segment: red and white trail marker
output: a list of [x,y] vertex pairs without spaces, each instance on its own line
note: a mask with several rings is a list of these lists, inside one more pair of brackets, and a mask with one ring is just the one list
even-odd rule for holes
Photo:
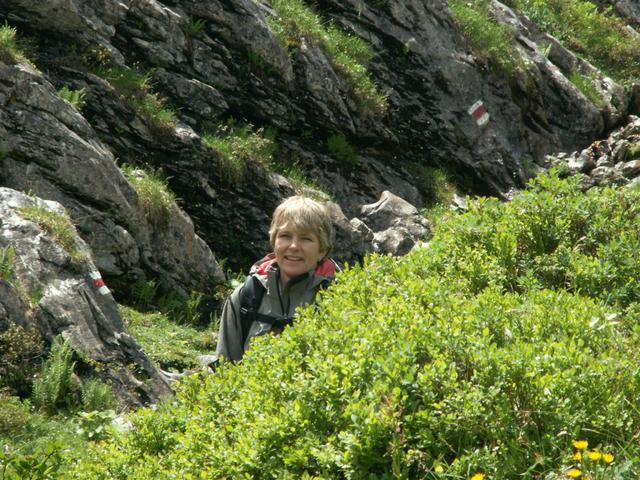
[[99,272],[95,271],[89,274],[92,280],[92,284],[94,288],[96,288],[99,294],[105,295],[111,292],[106,285]]
[[490,116],[488,112],[486,107],[482,101],[483,100],[479,100],[473,104],[468,110],[468,114],[472,116],[476,122],[478,126],[482,126],[488,123]]

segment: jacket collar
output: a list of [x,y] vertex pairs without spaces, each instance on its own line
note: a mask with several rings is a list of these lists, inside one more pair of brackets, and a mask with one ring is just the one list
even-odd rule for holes
[[[272,267],[277,268],[277,265],[275,253],[270,253],[258,261],[251,267],[250,274],[256,274],[261,277],[266,278],[268,272]],[[333,278],[340,269],[337,263],[332,259],[326,256],[317,266],[313,273],[316,276],[324,278]]]

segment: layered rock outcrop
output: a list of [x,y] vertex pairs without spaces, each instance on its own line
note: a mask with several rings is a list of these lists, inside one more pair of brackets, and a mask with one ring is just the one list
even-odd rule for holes
[[66,210],[56,202],[37,198],[0,186],[0,247],[4,261],[0,287],[0,332],[12,325],[18,325],[26,329],[35,328],[49,344],[58,335],[70,340],[75,349],[85,361],[85,369],[90,369],[93,375],[111,384],[122,404],[132,406],[154,402],[172,392],[162,372],[155,367],[134,339],[126,331],[115,300],[102,280],[98,269],[91,259],[91,251],[87,244],[78,236],[70,222],[63,241],[59,227],[52,228],[52,222],[61,223],[61,219],[66,219]]

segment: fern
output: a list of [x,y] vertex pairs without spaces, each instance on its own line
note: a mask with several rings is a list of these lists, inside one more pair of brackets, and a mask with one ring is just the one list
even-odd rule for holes
[[14,268],[15,248],[12,246],[4,248],[0,248],[0,280],[9,281],[14,278],[15,272]]
[[115,405],[115,401],[113,393],[110,386],[96,379],[90,379],[83,383],[82,388],[81,397],[83,409],[88,412],[107,410],[111,408]]
[[146,309],[150,308],[158,290],[159,284],[154,280],[148,280],[144,277],[140,277],[133,286],[132,292],[135,306],[142,309]]
[[39,378],[35,381],[33,391],[33,401],[35,406],[49,414],[53,414],[62,407],[72,405],[75,394],[72,379],[75,363],[72,359],[73,355],[73,348],[70,342],[57,337],[53,343],[49,357],[44,364]]

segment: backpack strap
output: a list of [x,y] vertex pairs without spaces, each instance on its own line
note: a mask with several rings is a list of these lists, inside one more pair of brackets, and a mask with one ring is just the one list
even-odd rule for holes
[[242,346],[246,341],[251,325],[256,319],[257,313],[266,289],[255,275],[249,275],[246,279],[240,292],[240,316],[242,335]]

